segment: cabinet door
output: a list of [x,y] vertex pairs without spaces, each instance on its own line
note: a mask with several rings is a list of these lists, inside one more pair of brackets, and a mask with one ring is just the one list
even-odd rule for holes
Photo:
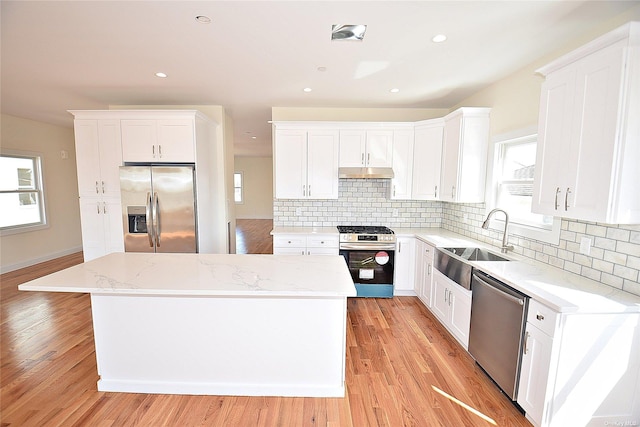
[[538,136],[532,206],[532,212],[548,215],[559,215],[559,209],[564,204],[563,195],[566,189],[568,161],[569,157],[569,142],[571,135],[572,111],[574,103],[574,90],[576,75],[575,67],[566,67],[548,76],[542,85],[539,117]]
[[412,130],[396,130],[393,135],[393,151],[392,158],[394,177],[391,182],[391,199],[412,199],[412,187],[414,147],[414,135]]
[[149,162],[160,161],[159,154],[157,151],[157,142],[158,140],[156,120],[121,120],[123,162]]
[[452,285],[450,288],[449,304],[450,308],[450,330],[463,346],[466,350],[468,348],[471,312],[471,301],[472,299],[471,292],[457,285]]
[[365,167],[366,131],[362,130],[341,130],[339,133],[339,167]]
[[550,337],[530,323],[527,323],[520,375],[517,402],[526,412],[529,417],[538,425],[542,425],[549,373],[553,341]]
[[416,239],[412,237],[397,237],[397,249],[395,254],[394,277],[394,291],[410,291],[414,289],[415,262],[416,256],[415,257]]
[[626,52],[622,47],[614,45],[589,56],[577,63],[574,117],[570,150],[572,157],[563,159],[563,164],[573,179],[565,188],[566,210],[561,214],[574,218],[596,221],[606,221],[611,199],[609,195],[612,191],[614,170],[618,165],[614,164],[615,146],[618,140],[616,133],[620,111],[624,106],[619,102],[624,68],[624,56]]
[[286,199],[298,199],[307,197],[307,158],[306,145],[307,133],[303,130],[276,130],[275,134],[274,161],[274,172],[275,197]]
[[102,210],[103,220],[104,240],[105,250],[105,254],[116,252],[124,252],[124,227],[120,197],[116,198],[104,198]]
[[[119,120],[98,120],[98,127],[99,152],[100,162],[100,174],[101,178],[100,187],[101,193],[103,197],[120,199],[120,187],[119,168],[122,164],[121,129]],[[85,158],[82,158],[79,163],[83,163]]]
[[444,124],[427,127],[416,127],[415,132],[414,152],[413,156],[412,199],[419,200],[437,200],[439,195],[438,191],[440,184]]
[[458,115],[449,119],[445,122],[443,152],[442,157],[441,186],[439,199],[445,201],[456,201],[456,194],[458,183],[458,163],[460,152],[460,140],[462,124],[462,116]]
[[444,325],[448,327],[450,288],[447,278],[438,271],[434,269],[433,274],[433,292],[432,311],[441,321]]
[[376,130],[374,131],[367,131],[366,136],[366,157],[365,162],[367,167],[392,167],[393,155],[393,130]]
[[88,120],[80,119],[74,121],[75,147],[77,163],[77,169],[78,189],[80,197],[99,197],[101,193],[100,158],[100,151],[98,135],[98,127],[97,120]]
[[338,131],[332,130],[323,131],[317,130],[307,132],[307,198],[316,199],[338,199],[338,155],[339,157]]
[[489,126],[489,121],[488,116],[476,116],[472,114],[465,114],[462,119],[462,123],[459,147],[457,172],[458,170],[457,186],[455,190],[455,200],[459,202],[472,203],[477,203],[484,202],[485,196],[485,184],[487,161]]
[[432,306],[433,271],[435,251],[435,247],[425,243],[423,249],[421,262],[423,265],[423,275],[421,291],[422,299],[428,307]]
[[181,120],[158,120],[157,125],[158,139],[157,143],[158,159],[163,162],[178,162],[191,163],[195,162],[195,152],[194,148],[195,144],[194,121],[189,119]]
[[82,240],[84,261],[88,261],[99,257],[105,255],[104,225],[103,220],[104,215],[102,211],[103,204],[99,198],[79,198],[80,213],[82,228]]

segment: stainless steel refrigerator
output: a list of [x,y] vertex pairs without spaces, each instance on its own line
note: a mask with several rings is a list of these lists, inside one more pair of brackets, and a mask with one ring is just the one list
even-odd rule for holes
[[198,253],[196,220],[194,166],[120,166],[121,199],[123,210],[124,242],[126,252]]

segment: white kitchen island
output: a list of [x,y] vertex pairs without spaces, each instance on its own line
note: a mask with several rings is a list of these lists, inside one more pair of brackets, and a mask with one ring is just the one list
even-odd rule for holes
[[90,293],[100,391],[153,393],[268,396],[343,397],[344,393],[347,297],[357,295],[344,259],[339,256],[303,256],[114,253],[20,285],[19,290]]

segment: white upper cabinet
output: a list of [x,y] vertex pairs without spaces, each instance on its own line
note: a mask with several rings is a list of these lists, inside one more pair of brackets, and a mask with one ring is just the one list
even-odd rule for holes
[[556,60],[538,71],[546,77],[541,92],[536,167],[532,210],[537,213],[613,224],[640,223],[640,193],[637,188],[640,177],[640,71],[640,23],[629,23]]
[[75,143],[77,166],[78,189],[80,197],[111,197],[120,198],[119,168],[122,164],[122,156],[119,120],[75,119],[74,123]]
[[347,129],[339,131],[339,167],[392,167],[393,145],[394,134],[393,130],[382,129],[378,130],[356,130]]
[[123,119],[121,123],[122,129],[122,142],[123,158],[125,162],[150,162],[191,163],[195,162],[195,123],[193,119],[161,119],[155,120]]
[[275,132],[274,153],[274,173],[275,197],[283,199],[338,199],[338,131],[329,129],[325,130],[315,130],[276,128]]
[[395,130],[393,134],[393,158],[392,165],[394,173],[394,177],[391,181],[391,192],[390,199],[412,199],[412,182],[414,163],[414,133],[413,129],[407,129],[405,130]]
[[476,203],[484,201],[487,156],[489,132],[489,108],[469,108],[465,107],[452,112],[444,118],[444,140],[442,157],[441,186],[439,190],[439,200],[451,202]]
[[438,191],[440,184],[444,122],[441,118],[417,123],[415,129],[415,133],[413,153],[412,184],[412,199],[417,200],[437,200],[439,195]]

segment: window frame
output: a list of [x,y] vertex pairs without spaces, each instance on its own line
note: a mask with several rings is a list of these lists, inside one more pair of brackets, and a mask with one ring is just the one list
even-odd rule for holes
[[[234,174],[233,185],[234,183],[234,200],[235,204],[244,204],[244,175],[242,171],[235,171]],[[236,190],[238,188],[240,189],[240,196],[241,200],[237,202],[235,198]],[[236,187],[235,183],[236,179],[235,178],[237,174],[238,176],[239,174],[241,183],[240,186]]]
[[[494,207],[499,207],[509,212],[509,206],[497,206],[498,194],[499,189],[498,180],[501,176],[501,160],[498,154],[504,144],[529,141],[533,139],[538,143],[537,126],[531,126],[514,131],[498,135],[492,138],[491,150],[489,150],[487,187],[486,188],[487,199],[485,205],[485,218]],[[557,217],[553,217],[553,221],[550,228],[539,227],[526,223],[519,222],[515,219],[510,217],[509,226],[509,234],[524,238],[537,240],[546,243],[558,245],[560,240],[561,218]],[[490,229],[500,231],[504,231],[504,219],[499,215],[491,218]]]
[[40,221],[35,223],[21,224],[4,227],[0,227],[0,236],[4,236],[34,231],[44,229],[49,227],[47,212],[44,177],[43,169],[44,155],[41,153],[22,150],[2,149],[0,152],[0,157],[7,157],[29,159],[33,161],[34,169],[33,173],[35,190],[21,189],[19,185],[15,190],[0,190],[1,194],[16,194],[28,192],[36,195],[39,202]]

